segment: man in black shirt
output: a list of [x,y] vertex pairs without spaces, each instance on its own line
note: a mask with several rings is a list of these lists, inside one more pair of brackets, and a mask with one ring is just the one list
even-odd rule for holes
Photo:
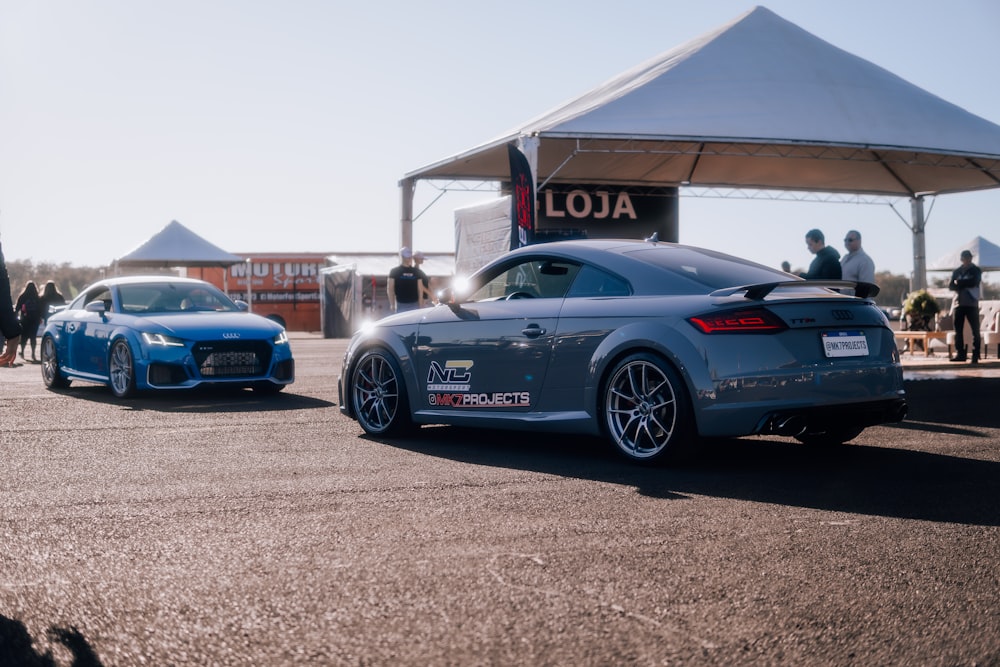
[[805,239],[807,247],[815,256],[807,272],[799,275],[804,278],[820,280],[827,279],[841,280],[842,276],[842,270],[839,253],[833,248],[825,244],[824,234],[818,229],[813,229],[806,233]]
[[401,263],[392,269],[388,275],[387,288],[390,306],[393,312],[403,312],[423,307],[423,292],[421,288],[427,279],[423,271],[413,265],[413,254],[410,248],[404,246],[400,251]]
[[980,355],[980,321],[979,306],[981,283],[981,269],[972,262],[972,252],[964,249],[960,255],[961,265],[953,271],[949,285],[949,289],[955,292],[952,311],[954,317],[956,356],[949,361],[962,362],[967,361],[967,352],[964,339],[964,328],[967,320],[972,333],[972,351],[971,364],[978,364]]

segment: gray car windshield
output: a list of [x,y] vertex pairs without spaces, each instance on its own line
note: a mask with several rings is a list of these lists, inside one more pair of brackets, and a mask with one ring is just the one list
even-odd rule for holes
[[670,246],[658,246],[627,252],[629,257],[655,266],[670,273],[674,279],[662,287],[671,293],[682,294],[704,293],[719,289],[743,285],[795,280],[795,278],[781,271],[728,256],[698,249]]
[[146,284],[122,285],[118,289],[123,312],[130,313],[211,312],[239,311],[238,307],[223,293],[212,286],[197,284],[193,285],[178,283],[150,283]]

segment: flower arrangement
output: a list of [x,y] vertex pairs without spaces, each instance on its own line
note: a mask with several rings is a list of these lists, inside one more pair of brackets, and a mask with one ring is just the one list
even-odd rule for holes
[[940,309],[936,300],[925,288],[908,294],[903,305],[903,311],[907,318],[910,330],[932,330],[934,319]]

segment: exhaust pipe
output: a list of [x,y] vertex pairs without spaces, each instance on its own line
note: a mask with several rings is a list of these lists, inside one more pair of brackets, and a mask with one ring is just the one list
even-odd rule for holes
[[799,435],[805,431],[807,427],[807,421],[802,415],[794,415],[778,419],[781,419],[772,425],[772,431],[779,435],[788,436],[794,436]]

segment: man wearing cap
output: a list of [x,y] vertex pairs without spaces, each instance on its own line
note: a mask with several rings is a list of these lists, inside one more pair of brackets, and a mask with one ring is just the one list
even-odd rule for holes
[[967,320],[972,332],[973,343],[971,363],[976,365],[979,361],[981,336],[980,338],[979,306],[981,277],[981,269],[972,262],[972,252],[964,249],[960,255],[961,265],[953,271],[948,288],[956,293],[953,298],[952,314],[954,318],[956,354],[950,361],[964,363],[967,359],[967,352],[964,341],[964,328]]
[[388,275],[387,288],[390,307],[393,312],[403,312],[423,307],[423,296],[422,285],[426,278],[422,270],[413,265],[413,253],[409,247],[403,247],[400,251],[401,263],[392,269]]

